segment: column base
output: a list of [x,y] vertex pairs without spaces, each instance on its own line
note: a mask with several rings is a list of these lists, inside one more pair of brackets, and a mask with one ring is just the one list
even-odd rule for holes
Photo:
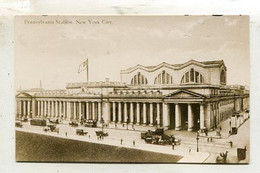
[[151,127],[155,126],[153,124],[149,124],[150,128]]
[[193,131],[193,128],[188,128],[187,132],[188,131],[190,132]]
[[179,131],[180,130],[183,128],[179,127],[175,127],[175,130]]
[[140,125],[140,123],[136,123],[135,125]]
[[147,124],[142,124],[142,126],[147,126]]

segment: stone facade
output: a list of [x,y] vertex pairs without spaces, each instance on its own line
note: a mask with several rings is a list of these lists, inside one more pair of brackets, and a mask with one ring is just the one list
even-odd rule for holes
[[103,82],[68,83],[65,90],[54,90],[34,89],[18,91],[16,96],[17,106],[16,117],[21,118],[25,117],[32,118],[45,118],[81,121],[81,119],[103,121],[108,124],[112,123],[121,124],[132,124],[136,126],[160,126],[166,128],[172,128],[178,130],[185,130],[192,131],[206,128],[210,130],[215,128],[224,120],[230,117],[234,111],[242,111],[249,108],[249,92],[242,86],[237,85],[231,86],[226,86],[226,67],[223,61],[213,61],[199,62],[192,60],[186,63],[172,65],[165,63],[154,66],[147,67],[140,65],[121,71],[121,82],[111,82],[107,80]]

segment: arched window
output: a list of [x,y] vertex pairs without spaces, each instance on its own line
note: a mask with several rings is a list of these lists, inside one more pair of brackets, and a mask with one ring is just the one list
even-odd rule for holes
[[226,75],[224,70],[222,70],[220,76],[220,82],[224,84],[226,84]]
[[154,83],[155,84],[173,84],[173,78],[170,74],[165,72],[166,71],[162,71],[162,73],[161,73],[155,78]]
[[131,85],[141,85],[148,84],[147,78],[139,72],[138,74],[134,76],[131,80]]
[[183,84],[188,83],[203,83],[204,81],[203,77],[199,72],[195,71],[194,71],[193,67],[192,69],[184,74],[181,80],[182,85]]

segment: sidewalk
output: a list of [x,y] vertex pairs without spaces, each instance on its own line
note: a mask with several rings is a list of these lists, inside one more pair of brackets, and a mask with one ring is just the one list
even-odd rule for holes
[[61,130],[59,134],[51,132],[43,132],[41,127],[34,128],[36,127],[30,128],[32,127],[28,125],[29,129],[25,127],[23,128],[16,128],[16,130],[39,134],[52,136],[62,138],[78,140],[88,142],[100,144],[110,145],[119,147],[123,147],[140,150],[153,152],[166,154],[183,156],[183,158],[178,162],[183,163],[202,163],[211,155],[207,152],[196,152],[195,148],[192,148],[190,152],[189,153],[189,149],[184,146],[180,145],[181,146],[175,146],[175,147],[174,151],[170,145],[162,145],[146,144],[143,140],[139,139],[136,139],[136,143],[134,147],[131,139],[135,139],[134,136],[139,136],[139,132],[131,131],[122,131],[120,130],[117,132],[122,133],[126,136],[128,136],[124,133],[129,132],[130,138],[125,138],[122,145],[121,143],[120,145],[120,140],[121,134],[113,135],[111,131],[115,131],[117,130],[106,129],[104,130],[109,130],[110,135],[103,140],[99,140],[95,137],[93,137],[93,133],[89,131],[92,136],[89,138],[86,136],[79,136],[70,132],[69,132],[67,136],[66,137],[65,132],[62,126],[61,125]]

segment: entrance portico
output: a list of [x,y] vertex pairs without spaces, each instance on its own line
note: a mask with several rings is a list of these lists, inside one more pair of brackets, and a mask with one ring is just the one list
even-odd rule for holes
[[169,111],[167,111],[169,114],[170,119],[169,126],[167,127],[177,130],[181,130],[196,131],[204,128],[205,115],[204,114],[204,104],[203,106],[205,96],[190,91],[184,90],[180,90],[175,92],[174,92],[166,96],[165,95],[164,102],[169,105],[168,106]]

